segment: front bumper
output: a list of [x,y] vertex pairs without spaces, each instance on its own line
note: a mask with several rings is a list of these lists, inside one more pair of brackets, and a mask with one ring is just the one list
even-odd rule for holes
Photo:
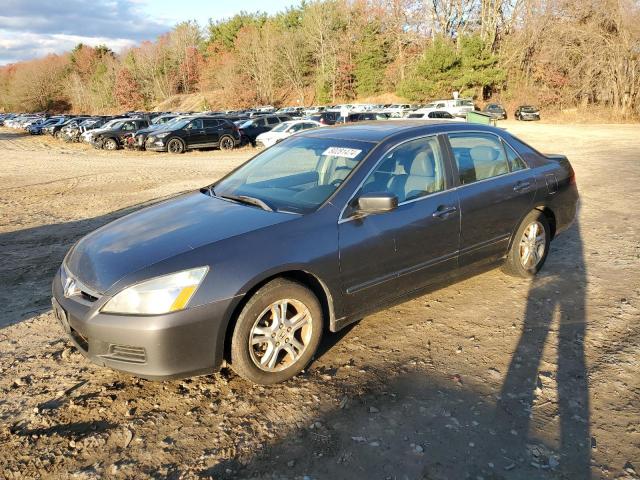
[[534,114],[520,113],[520,118],[523,120],[540,120],[540,115],[538,114]]
[[151,136],[148,136],[145,141],[144,145],[144,149],[147,150],[159,152],[167,152],[167,147],[163,139]]
[[96,364],[152,380],[179,378],[211,373],[219,369],[222,363],[228,314],[232,309],[237,298],[228,299],[164,315],[146,316],[103,314],[96,305],[103,305],[102,299],[92,302],[80,296],[64,297],[59,270],[53,281],[53,297],[52,301],[57,319],[73,343],[83,355]]

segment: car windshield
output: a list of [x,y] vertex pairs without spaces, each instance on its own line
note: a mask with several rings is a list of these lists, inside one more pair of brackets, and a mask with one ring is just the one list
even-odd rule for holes
[[254,120],[246,120],[248,121],[244,121],[239,127],[240,128],[247,128],[254,125]]
[[358,141],[294,136],[284,142],[277,144],[261,153],[213,186],[213,194],[220,197],[226,197],[232,200],[243,197],[261,201],[273,210],[297,213],[307,213],[315,210],[333,193],[355,167],[376,144]]
[[528,112],[534,112],[538,110],[535,107],[531,106],[523,106],[522,108],[521,106],[521,111]]

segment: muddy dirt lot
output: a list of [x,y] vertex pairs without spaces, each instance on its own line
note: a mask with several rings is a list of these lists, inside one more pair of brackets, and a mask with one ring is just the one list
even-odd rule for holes
[[266,388],[249,385],[229,371],[183,381],[149,382],[93,366],[69,346],[49,309],[50,280],[69,246],[80,236],[148,202],[209,183],[252,155],[252,151],[191,153],[180,156],[125,152],[109,153],[0,129],[0,478],[226,478],[395,479],[539,479],[640,478],[640,214],[640,126],[565,126],[506,122],[505,126],[542,151],[568,154],[575,168],[583,202],[578,224],[554,241],[544,272],[532,282],[507,277],[497,269],[376,314],[340,334],[326,336],[321,354],[304,374],[283,385]]

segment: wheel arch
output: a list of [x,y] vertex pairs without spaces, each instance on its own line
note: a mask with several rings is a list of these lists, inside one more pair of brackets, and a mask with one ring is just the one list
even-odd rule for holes
[[290,269],[274,273],[254,281],[238,303],[232,310],[225,330],[223,358],[228,361],[230,357],[231,341],[236,322],[241,311],[252,296],[262,287],[268,283],[276,279],[281,278],[297,282],[303,285],[313,292],[320,302],[323,312],[325,327],[332,331],[335,323],[335,314],[332,294],[325,282],[321,280],[318,276],[306,270],[300,269]]
[[554,212],[549,206],[545,205],[540,205],[535,207],[535,210],[541,211],[545,216],[549,224],[550,228],[550,240],[554,239],[556,232],[556,217]]
[[525,214],[521,218],[516,225],[511,235],[507,251],[511,248],[515,238],[517,232],[525,218],[533,211],[539,211],[543,213],[549,224],[550,228],[550,241],[554,239],[556,232],[556,217],[554,212],[552,208],[547,205],[543,204],[539,204],[534,207]]

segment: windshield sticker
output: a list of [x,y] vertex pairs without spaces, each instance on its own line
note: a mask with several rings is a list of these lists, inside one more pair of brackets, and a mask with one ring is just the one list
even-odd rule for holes
[[358,156],[363,150],[357,149],[337,147],[328,147],[321,155],[327,156],[331,156],[342,157],[352,159]]

